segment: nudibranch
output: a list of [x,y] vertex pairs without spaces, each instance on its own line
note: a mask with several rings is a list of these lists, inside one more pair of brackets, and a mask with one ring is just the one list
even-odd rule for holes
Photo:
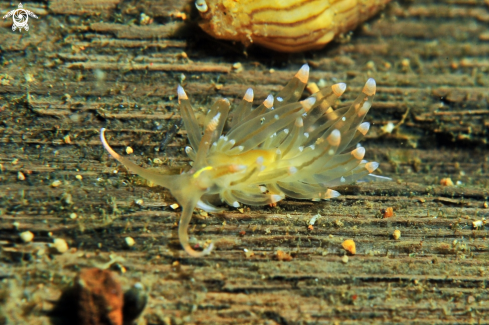
[[168,188],[182,208],[178,231],[180,243],[189,255],[197,257],[209,254],[213,247],[212,243],[202,251],[196,251],[189,244],[188,228],[193,212],[196,207],[212,212],[221,211],[209,203],[211,196],[218,196],[222,201],[235,208],[241,204],[252,205],[274,204],[288,196],[292,198],[318,200],[338,197],[340,193],[330,188],[375,176],[371,174],[378,167],[378,163],[364,160],[365,149],[357,144],[369,130],[370,124],[363,121],[372,104],[376,89],[376,84],[373,78],[368,79],[361,93],[352,104],[332,109],[333,105],[346,89],[346,84],[340,83],[324,88],[304,100],[300,100],[309,76],[309,66],[305,64],[276,96],[269,95],[263,103],[252,110],[253,94],[252,88],[247,90],[242,101],[232,109],[228,99],[217,100],[208,110],[202,128],[199,124],[187,95],[180,85],[177,90],[179,105],[190,145],[184,150],[193,162],[191,169],[178,175],[164,175],[142,168],[114,151],[106,141],[103,127],[100,136],[101,142],[109,154],[134,173],[158,185]]
[[370,18],[383,8],[391,0],[196,0],[195,5],[202,19],[200,25],[203,30],[214,37],[220,39],[240,41],[246,46],[255,43],[267,48],[283,52],[296,52],[319,49],[323,47],[337,36],[353,30],[360,24]]

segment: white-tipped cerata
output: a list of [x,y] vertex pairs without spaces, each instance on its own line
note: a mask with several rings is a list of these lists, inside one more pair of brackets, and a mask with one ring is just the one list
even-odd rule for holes
[[309,75],[309,68],[308,64],[304,64],[301,68],[296,74],[295,77],[299,79],[302,83],[307,84],[308,79]]
[[230,171],[234,173],[235,172],[239,172],[247,169],[247,166],[245,165],[239,165],[233,164],[232,166],[231,164]]
[[188,99],[188,97],[183,88],[179,85],[178,84],[177,91],[178,99],[180,100],[184,100]]
[[345,91],[347,87],[348,86],[344,83],[339,83],[332,86],[333,93],[338,97],[340,97]]
[[271,108],[273,105],[274,97],[270,94],[266,99],[263,104],[264,104],[266,108]]
[[296,167],[292,166],[288,168],[288,173],[289,175],[293,175],[293,174],[297,173],[298,169]]
[[376,170],[379,166],[379,163],[377,162],[370,162],[366,164],[365,167],[368,171],[370,173],[371,173]]
[[254,93],[252,88],[248,88],[243,98],[243,100],[247,101],[248,102],[253,102],[254,97]]
[[374,79],[373,78],[369,78],[366,83],[362,91],[362,92],[368,96],[373,96],[376,92],[376,83]]
[[326,199],[331,198],[335,198],[340,196],[340,193],[334,190],[328,189],[324,194],[323,198]]
[[284,198],[284,196],[275,194],[273,195],[271,195],[271,202],[274,203],[278,202]]
[[370,125],[370,123],[368,122],[364,122],[360,124],[357,128],[357,130],[365,136],[367,133],[369,129]]
[[200,200],[199,199],[196,206],[201,209],[207,212],[220,212],[223,210],[211,205]]
[[262,165],[264,163],[264,159],[263,156],[259,156],[256,160],[256,162],[258,165]]
[[221,114],[222,113],[218,113],[209,123],[207,126],[207,129],[213,131],[217,128]]
[[359,160],[363,159],[363,158],[365,154],[365,148],[361,147],[359,147],[357,148],[350,153],[354,156],[354,158]]
[[357,113],[359,117],[363,116],[363,115],[367,114],[370,108],[372,103],[367,101],[367,102],[364,103],[358,111],[358,113]]
[[336,129],[335,131],[334,129],[328,137],[327,140],[331,146],[339,146],[341,139],[341,135],[340,131]]
[[208,6],[205,0],[196,0],[195,5],[198,11],[204,13],[208,11]]
[[307,113],[315,103],[316,102],[316,98],[314,97],[310,97],[300,102],[303,108]]

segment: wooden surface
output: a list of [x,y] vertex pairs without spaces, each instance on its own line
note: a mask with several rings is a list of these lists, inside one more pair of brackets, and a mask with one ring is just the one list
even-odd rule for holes
[[[70,4],[61,0],[24,4],[40,18],[29,20],[29,32],[11,32],[11,21],[0,21],[0,242],[2,249],[0,264],[0,318],[14,323],[48,324],[46,313],[80,268],[89,266],[108,267],[119,273],[124,287],[141,280],[149,289],[149,304],[139,324],[355,324],[374,323],[458,324],[489,323],[488,266],[488,224],[474,230],[472,222],[489,218],[488,200],[489,182],[488,130],[489,126],[489,14],[486,2],[474,0],[393,1],[382,13],[343,39],[317,52],[286,55],[211,39],[199,30],[189,9],[179,1],[78,0]],[[343,196],[325,203],[284,199],[277,207],[245,208],[242,212],[228,207],[225,213],[207,215],[196,211],[190,233],[201,244],[211,239],[218,248],[207,259],[190,259],[180,248],[176,232],[179,212],[168,205],[176,202],[166,190],[148,187],[142,180],[130,174],[104,152],[98,138],[100,127],[107,127],[109,142],[119,153],[132,146],[132,160],[146,166],[168,166],[177,171],[189,162],[182,150],[187,143],[184,129],[166,138],[180,118],[175,96],[177,84],[181,82],[198,110],[220,97],[241,98],[248,87],[254,87],[257,103],[278,90],[305,63],[310,63],[312,82],[347,82],[344,101],[352,100],[367,78],[375,77],[379,91],[367,119],[374,124],[366,139],[367,159],[379,161],[382,174],[393,178],[392,182],[352,185],[337,189]],[[61,255],[49,255],[45,245],[55,238],[64,238],[73,250]],[[342,240],[352,238],[357,244],[357,254],[343,263]],[[35,243],[19,244],[18,231],[33,231]],[[140,12],[155,18],[152,25],[138,25]],[[292,261],[277,261],[277,250],[292,254]],[[379,210],[393,206],[396,216],[385,219]],[[131,236],[137,242],[133,249],[124,249],[124,237]],[[440,179],[450,177],[459,186],[441,187]],[[0,1],[2,15],[15,8],[10,2]],[[381,128],[391,122],[399,127],[387,135]],[[319,212],[320,216],[312,230],[307,230],[308,221]],[[398,228],[403,236],[395,241],[391,235]],[[183,22],[180,12],[187,12]]]

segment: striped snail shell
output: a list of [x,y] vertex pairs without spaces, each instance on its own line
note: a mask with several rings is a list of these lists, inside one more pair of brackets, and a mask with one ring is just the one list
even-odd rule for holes
[[336,36],[354,29],[382,9],[389,0],[196,0],[195,4],[202,18],[200,25],[203,30],[214,37],[220,39],[240,41],[246,46],[255,43],[267,48],[283,52],[297,52],[322,48]]

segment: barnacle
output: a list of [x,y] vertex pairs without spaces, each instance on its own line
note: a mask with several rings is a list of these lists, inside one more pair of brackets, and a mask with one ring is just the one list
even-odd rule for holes
[[388,0],[253,0],[196,0],[195,5],[201,16],[202,20],[200,24],[201,28],[209,34],[220,39],[240,41],[247,46],[253,43],[282,52],[296,52],[321,48],[335,37],[353,30],[361,23],[373,16],[389,2]]
[[317,200],[334,198],[341,195],[330,187],[351,183],[367,177],[378,167],[378,163],[364,161],[365,149],[357,144],[369,130],[369,122],[362,122],[372,104],[376,86],[374,79],[368,79],[361,93],[352,104],[333,109],[332,105],[346,91],[346,84],[339,83],[319,91],[304,100],[300,100],[309,75],[309,65],[304,65],[299,71],[274,98],[271,94],[258,108],[252,109],[253,92],[251,88],[247,90],[242,101],[232,110],[228,99],[217,100],[208,111],[201,128],[198,123],[188,97],[180,85],[177,91],[180,108],[190,144],[185,150],[193,162],[192,169],[179,175],[162,175],[143,168],[114,152],[104,137],[105,129],[101,129],[101,141],[106,150],[129,170],[158,185],[168,188],[183,208],[179,224],[179,239],[186,252],[192,256],[204,256],[212,250],[213,244],[199,253],[190,247],[187,231],[195,206],[211,212],[220,210],[207,202],[209,196],[218,195],[222,201],[233,207],[239,207],[241,203],[249,205],[273,204],[287,197]]

